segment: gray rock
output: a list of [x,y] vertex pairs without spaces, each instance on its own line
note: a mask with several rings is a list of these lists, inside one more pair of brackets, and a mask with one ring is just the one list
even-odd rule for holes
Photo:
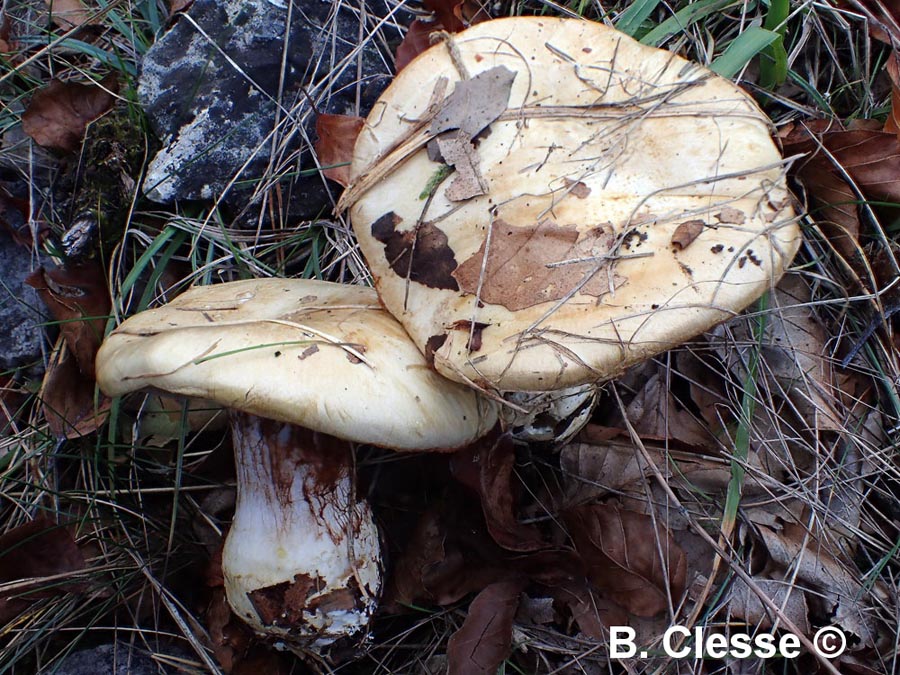
[[167,670],[156,662],[144,651],[120,643],[101,645],[94,648],[81,650],[71,653],[60,662],[52,672],[56,675],[159,675],[177,671],[171,669]]
[[10,235],[0,226],[0,372],[28,366],[38,372],[41,368],[44,331],[41,325],[47,318],[41,314],[46,311],[36,292],[24,283],[24,279],[32,270],[29,251],[24,247],[15,243]]
[[259,199],[260,179],[273,173],[293,175],[281,192],[285,201],[291,202],[294,215],[313,217],[330,208],[323,180],[317,173],[299,177],[298,172],[316,169],[308,148],[314,135],[314,111],[363,115],[390,79],[391,57],[378,51],[386,44],[378,33],[358,47],[360,34],[369,35],[378,23],[377,5],[386,1],[366,2],[362,13],[354,2],[322,0],[195,0],[188,12],[148,50],[143,63],[138,92],[140,100],[164,146],[151,162],[142,189],[150,199],[161,202],[218,198],[227,191],[226,202],[239,209]]

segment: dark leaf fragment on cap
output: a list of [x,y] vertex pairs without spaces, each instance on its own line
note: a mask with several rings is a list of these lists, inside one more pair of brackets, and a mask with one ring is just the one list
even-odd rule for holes
[[402,219],[393,212],[388,212],[376,220],[371,226],[372,236],[385,245],[385,254],[388,263],[398,276],[436,289],[458,290],[459,286],[452,274],[457,265],[453,250],[449,247],[447,235],[431,223],[424,222],[412,230],[402,232],[395,229]]
[[[603,256],[611,251],[615,238],[609,230],[598,227],[581,234],[575,226],[561,226],[549,221],[518,227],[497,218],[493,223],[490,237],[485,239],[478,251],[452,272],[461,290],[474,295],[480,291],[479,299],[486,303],[501,305],[514,312],[542,303],[562,299],[574,291],[598,297],[610,292],[611,281]],[[490,250],[485,252],[489,242]]]
[[683,250],[693,242],[700,234],[705,226],[705,221],[698,219],[689,220],[679,224],[672,236],[671,241],[672,246],[677,250]]

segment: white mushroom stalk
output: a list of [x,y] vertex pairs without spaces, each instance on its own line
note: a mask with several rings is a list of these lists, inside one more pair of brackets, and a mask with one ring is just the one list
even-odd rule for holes
[[230,414],[237,471],[237,500],[234,518],[223,548],[222,564],[228,601],[235,613],[256,631],[275,637],[280,635],[292,640],[292,646],[317,652],[339,640],[365,633],[376,608],[383,580],[379,537],[368,503],[356,496],[351,443],[288,424],[239,413]]
[[336,641],[364,641],[382,584],[379,539],[369,506],[355,494],[351,447],[338,439],[405,451],[446,451],[462,447],[490,431],[498,421],[496,406],[466,387],[435,374],[398,322],[382,309],[373,289],[306,280],[260,279],[193,288],[168,305],[132,316],[108,336],[97,355],[97,382],[107,395],[118,396],[149,387],[174,394],[206,398],[231,410],[238,494],[234,521],[225,544],[222,561],[228,600],[235,612],[258,632],[298,650],[321,653]]

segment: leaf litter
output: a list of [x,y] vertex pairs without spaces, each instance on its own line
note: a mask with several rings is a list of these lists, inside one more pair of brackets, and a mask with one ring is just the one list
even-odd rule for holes
[[[521,525],[527,530],[531,524],[519,523],[521,499],[511,486],[517,483],[514,452],[502,456],[502,477],[482,484],[483,476],[478,476],[479,515],[468,512],[457,520],[435,512],[424,518],[426,534],[416,541],[422,542],[420,559],[405,570],[398,564],[397,575],[427,579],[429,588],[441,588],[441,592],[430,596],[429,601],[447,606],[473,593],[478,594],[470,609],[470,631],[457,640],[453,668],[502,662],[501,653],[509,654],[506,626],[509,606],[515,604],[521,609],[521,594],[515,599],[511,589],[522,583],[518,575],[525,574],[533,588],[536,582],[523,571],[510,572],[507,549],[499,544]],[[652,438],[664,443],[650,449],[658,467],[662,468],[670,481],[680,481],[684,492],[698,488],[707,492],[725,488],[730,473],[721,456],[721,441],[734,426],[736,417],[724,412],[733,401],[733,392],[728,391],[734,380],[740,381],[740,371],[736,366],[732,373],[729,384],[691,382],[693,408],[690,413],[678,404],[661,373],[631,401],[626,417],[634,422],[641,438]],[[847,560],[822,563],[827,572],[816,578],[806,567],[802,571],[805,579],[813,579],[785,598],[786,581],[797,567],[797,555],[819,556],[822,546],[808,542],[804,550],[796,532],[788,534],[777,519],[750,504],[746,512],[751,523],[764,531],[754,540],[757,547],[766,549],[770,568],[753,577],[759,587],[779,604],[786,600],[785,614],[806,631],[809,627],[810,608],[806,598],[821,594],[820,587],[830,581],[839,589],[854,587],[833,566],[847,570]],[[626,530],[621,520],[635,520],[645,523],[632,529],[658,538],[664,534],[680,542],[678,530],[671,527],[662,532],[646,524],[647,514],[629,511],[623,504],[636,507],[636,502],[648,499],[642,491],[652,474],[651,468],[635,459],[634,448],[622,444],[596,448],[582,439],[578,442],[583,450],[594,447],[594,460],[608,463],[599,480],[610,489],[604,490],[593,486],[590,494],[582,492],[578,497],[579,506],[553,505],[553,515],[582,507],[597,520],[590,527]],[[605,639],[605,626],[635,622],[632,615],[587,581],[587,575],[574,578],[543,590],[552,598],[556,611],[555,622],[562,622],[561,613],[576,622],[581,631],[597,640]],[[803,359],[791,359],[789,355],[779,368],[766,374],[792,406],[811,397]],[[733,617],[765,626],[771,618],[753,590],[742,582],[735,582],[726,607]],[[653,572],[653,558],[615,549],[612,566],[627,572],[619,563],[626,558],[633,558],[638,571],[637,576],[659,593],[672,593],[672,584]],[[825,348],[806,326],[802,312],[775,331],[800,340],[807,350],[821,348],[820,356],[825,354]],[[856,194],[832,162],[828,170],[845,182],[832,195],[827,195],[828,179],[818,181],[827,171],[822,167],[807,181],[812,191],[824,190],[827,199]],[[458,534],[465,526],[480,532],[482,557],[469,557],[466,552],[472,543]],[[467,639],[475,632],[482,632],[491,621],[491,611],[497,612],[500,630],[485,641]],[[579,553],[582,558],[611,555],[588,537]],[[749,477],[747,494],[762,494],[773,487],[754,473]],[[541,530],[545,545],[558,545],[560,533],[545,525]],[[462,14],[463,2],[447,2],[443,11],[446,17]],[[610,506],[610,490],[623,489],[630,495],[616,506]],[[674,454],[670,446],[680,444],[695,451],[706,450],[709,454]],[[852,616],[865,608],[869,598],[863,595],[859,605],[844,606]],[[817,366],[812,372],[812,383],[817,386],[828,381]],[[686,554],[688,572],[696,572],[688,548],[679,542],[678,547]],[[827,387],[822,387],[821,399],[827,403],[824,409],[834,408]],[[859,210],[853,206],[857,227],[853,242],[859,242]],[[541,622],[547,621],[550,615],[542,604]],[[562,460],[574,453],[568,445],[561,456]],[[868,623],[854,629],[865,635]],[[405,599],[420,597],[417,591],[406,594]],[[800,305],[807,301],[794,298],[790,303]],[[621,513],[642,515],[642,520]],[[885,127],[885,133],[896,133],[895,129]],[[418,545],[411,545],[404,550],[412,552]],[[625,605],[639,602],[625,598]],[[824,429],[838,434],[840,428]],[[398,256],[409,268],[414,265]],[[410,247],[408,239],[399,248]],[[72,134],[78,136],[77,123]],[[457,587],[450,590],[452,580]],[[593,476],[588,470],[583,476]]]
[[70,153],[80,147],[87,125],[112,109],[118,88],[116,75],[109,75],[98,83],[85,84],[55,80],[35,94],[21,117],[24,131],[42,146]]
[[364,127],[365,121],[362,117],[321,113],[316,116],[316,129],[317,139],[314,147],[320,165],[324,167],[322,173],[328,178],[345,187],[349,184],[350,169],[349,165],[353,156],[353,149],[358,135]]

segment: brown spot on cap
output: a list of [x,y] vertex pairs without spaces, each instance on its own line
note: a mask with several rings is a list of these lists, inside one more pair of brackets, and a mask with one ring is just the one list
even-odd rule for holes
[[591,189],[588,185],[581,181],[574,181],[564,176],[564,182],[569,193],[580,199],[586,199],[591,193]]
[[428,364],[432,366],[434,365],[434,353],[439,350],[447,340],[448,336],[447,334],[433,335],[426,341],[425,350],[425,358]]
[[402,278],[436,289],[459,290],[458,284],[452,275],[457,266],[453,250],[448,246],[448,238],[444,232],[429,222],[422,223],[412,230],[400,232],[395,228],[403,220],[393,212],[388,212],[376,220],[371,227],[372,236],[384,245],[387,262],[395,273]]
[[746,220],[746,215],[744,212],[732,207],[725,207],[717,214],[714,216],[722,223],[743,225]]
[[[345,354],[349,362],[353,364],[359,364],[364,362],[352,353],[352,352],[345,350]],[[352,348],[359,353],[364,354],[366,351],[366,347],[361,344],[350,344],[345,346],[347,346]]]
[[301,361],[311,356],[319,351],[318,345],[314,344],[307,347],[298,357]]
[[467,344],[467,349],[471,352],[476,352],[480,350],[482,345],[482,331],[491,324],[478,322],[472,322],[468,320],[461,320],[452,324],[449,328],[452,330],[460,330],[465,331],[470,334],[469,340]]

